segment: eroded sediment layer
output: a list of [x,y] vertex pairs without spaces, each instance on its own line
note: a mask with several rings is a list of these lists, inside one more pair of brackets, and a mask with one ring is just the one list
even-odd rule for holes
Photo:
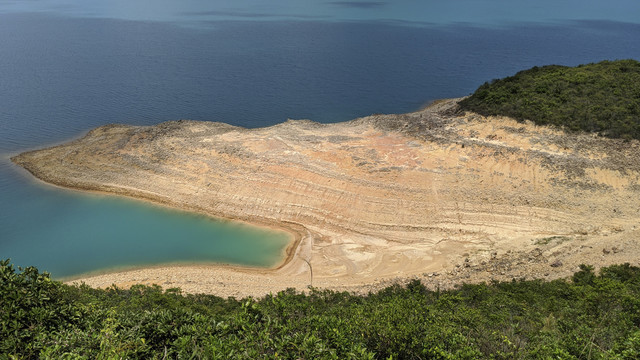
[[409,115],[377,115],[337,124],[320,124],[304,120],[287,122],[267,128],[247,129],[220,123],[189,121],[166,122],[151,127],[108,125],[92,130],[85,137],[60,146],[24,153],[12,159],[42,180],[67,187],[126,195],[215,216],[276,226],[294,231],[300,238],[290,262],[270,273],[215,267],[159,268],[83,279],[91,284],[150,282],[225,295],[253,295],[288,287],[303,287],[309,283],[307,260],[313,267],[314,285],[343,288],[370,284],[397,277],[420,276],[445,283],[458,279],[477,280],[515,276],[557,277],[572,273],[578,263],[601,264],[634,260],[640,207],[640,147],[637,141],[628,142],[567,133],[503,118],[489,118],[457,112],[457,100],[446,100]]

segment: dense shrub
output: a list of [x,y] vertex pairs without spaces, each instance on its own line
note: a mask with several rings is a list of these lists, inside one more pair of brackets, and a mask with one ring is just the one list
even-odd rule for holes
[[417,279],[406,286],[395,285],[365,297],[342,292],[312,290],[308,295],[289,290],[260,299],[227,299],[206,295],[183,295],[176,289],[164,291],[158,286],[135,286],[127,290],[115,288],[101,290],[60,284],[34,268],[16,269],[7,260],[0,262],[0,358],[130,358],[151,359],[172,358],[251,359],[259,358],[312,359],[477,359],[638,359],[640,354],[640,268],[627,264],[608,267],[595,274],[591,266],[583,266],[570,280],[542,281],[516,281],[488,284],[464,285],[451,291],[430,291]]
[[461,108],[484,115],[505,115],[520,120],[530,120],[540,125],[555,125],[574,131],[595,132],[608,137],[633,139],[640,139],[640,62],[633,60],[620,60],[570,67],[554,65],[534,68],[519,72],[513,76],[483,84],[469,97],[460,102]]

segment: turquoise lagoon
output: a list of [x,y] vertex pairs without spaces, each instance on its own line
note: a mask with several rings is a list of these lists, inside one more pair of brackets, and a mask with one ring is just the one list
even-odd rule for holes
[[171,209],[126,198],[99,194],[88,194],[56,188],[27,179],[22,180],[32,184],[26,188],[27,194],[15,194],[15,212],[32,214],[21,218],[21,223],[10,226],[13,232],[5,235],[0,246],[3,254],[11,254],[12,261],[18,264],[36,264],[58,278],[76,277],[82,274],[129,269],[148,266],[222,263],[258,267],[271,267],[279,265],[284,259],[284,253],[292,238],[290,233],[251,226],[243,223],[215,220],[205,216]]

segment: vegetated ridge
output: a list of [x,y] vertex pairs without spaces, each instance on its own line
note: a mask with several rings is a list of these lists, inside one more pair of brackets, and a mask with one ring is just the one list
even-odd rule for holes
[[519,120],[530,120],[539,125],[556,125],[572,131],[595,132],[608,137],[630,139],[640,139],[640,62],[633,60],[620,60],[616,61],[606,61],[573,67],[553,65],[534,68],[519,72],[515,75],[483,84],[469,97],[460,102],[461,109],[475,112],[486,116],[495,115],[509,116]]

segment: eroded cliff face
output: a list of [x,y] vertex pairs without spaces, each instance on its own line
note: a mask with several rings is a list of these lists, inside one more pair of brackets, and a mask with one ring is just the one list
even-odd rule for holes
[[[483,279],[506,276],[569,274],[581,261],[599,266],[605,250],[609,252],[605,262],[627,261],[640,233],[635,229],[640,219],[640,147],[637,141],[628,142],[564,133],[558,130],[525,124],[506,118],[489,118],[458,112],[456,99],[443,101],[415,113],[399,115],[377,115],[337,124],[320,124],[304,120],[287,122],[267,128],[246,129],[219,123],[188,121],[167,122],[150,127],[110,125],[94,129],[81,139],[60,146],[24,153],[12,159],[42,180],[62,186],[132,196],[215,216],[294,229],[302,237],[296,256],[312,262],[317,285],[345,277],[364,282],[399,276],[428,275]],[[526,258],[520,266],[497,266],[496,259],[513,254]],[[279,272],[294,275],[305,271],[303,264],[296,258]]]

